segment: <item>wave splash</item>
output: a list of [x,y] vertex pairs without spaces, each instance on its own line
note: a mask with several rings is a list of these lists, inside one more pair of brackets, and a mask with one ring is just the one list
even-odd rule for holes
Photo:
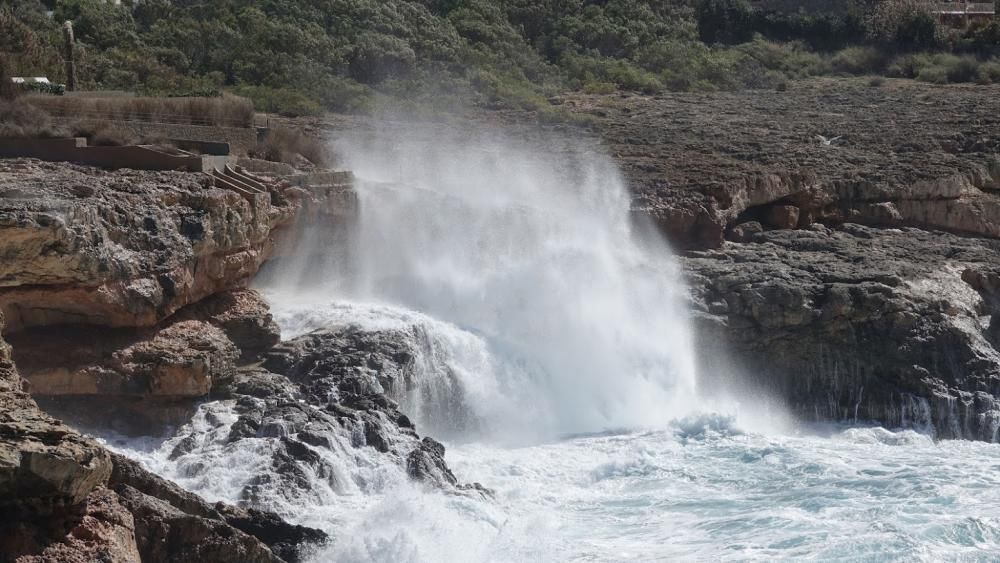
[[[429,415],[442,405],[426,404],[426,400],[454,397],[427,393],[403,398],[408,407],[422,414],[432,430],[453,438],[464,433],[514,443],[530,443],[572,433],[601,431],[610,428],[660,426],[696,407],[694,357],[684,302],[684,289],[669,250],[656,234],[640,233],[629,213],[629,195],[613,163],[604,154],[576,143],[546,139],[544,147],[515,145],[500,137],[405,130],[340,141],[336,149],[356,175],[361,215],[350,234],[338,242],[346,247],[324,252],[332,243],[319,237],[304,237],[320,247],[301,250],[302,262],[282,265],[263,285],[290,335],[295,333],[293,312],[312,308],[312,327],[348,321],[330,302],[372,303],[413,311],[411,321],[426,357],[439,357],[426,367],[444,370],[445,378],[457,386],[470,415],[481,423],[452,429]],[[441,382],[441,374],[423,370],[429,379]],[[377,316],[370,306],[360,317]],[[317,263],[317,256],[328,256],[328,264]]]

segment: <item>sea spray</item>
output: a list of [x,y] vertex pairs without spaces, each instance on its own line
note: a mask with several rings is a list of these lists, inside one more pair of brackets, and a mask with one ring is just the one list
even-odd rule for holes
[[[452,342],[467,348],[437,351],[466,357],[472,364],[455,366],[466,373],[455,380],[464,387],[466,405],[492,439],[519,443],[611,428],[662,425],[696,407],[695,369],[682,285],[668,248],[657,237],[640,237],[629,212],[629,195],[613,162],[595,147],[552,137],[518,145],[500,136],[447,131],[403,129],[341,139],[334,148],[356,176],[359,210],[351,235],[333,241],[314,236],[301,240],[300,255],[315,257],[301,264],[286,264],[261,279],[279,317],[287,308],[314,309],[334,302],[379,303],[418,312],[439,323],[430,330],[439,336],[442,330],[465,334]],[[428,414],[437,406],[419,404],[419,397],[410,397],[410,407]],[[336,258],[323,264],[324,252]]]

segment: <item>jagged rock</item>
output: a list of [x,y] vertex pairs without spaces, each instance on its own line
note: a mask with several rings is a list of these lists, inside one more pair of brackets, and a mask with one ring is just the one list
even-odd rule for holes
[[35,396],[73,395],[158,397],[162,398],[201,397],[209,394],[213,381],[232,377],[239,352],[222,330],[203,321],[181,320],[149,329],[108,329],[99,332],[87,327],[60,327],[28,330],[11,337],[16,359]]
[[[22,390],[20,377],[11,359],[9,346],[0,338],[0,504],[12,509],[29,508],[33,511],[44,513],[55,507],[82,502],[92,490],[106,481],[111,471],[111,463],[107,452],[93,441],[81,436],[64,424],[41,412],[29,395]],[[3,315],[0,313],[0,331],[3,327]]]
[[438,486],[451,485],[457,485],[457,479],[444,462],[445,448],[442,444],[426,436],[410,453],[407,457],[407,472],[413,479]]
[[[818,225],[805,230],[760,232],[750,244],[727,244],[722,250],[692,253],[684,259],[700,312],[697,325],[707,361],[727,352],[741,376],[785,399],[795,414],[808,420],[876,421],[889,427],[933,425],[938,436],[994,440],[1000,415],[1000,349],[991,323],[999,310],[994,286],[1000,260],[1000,242],[911,229],[884,230],[848,224],[834,231]],[[734,371],[723,365],[702,368],[702,384],[711,389],[713,376],[729,376]]]
[[221,329],[241,352],[240,360],[244,362],[253,360],[278,343],[280,339],[280,329],[274,321],[268,305],[257,291],[249,289],[236,289],[211,296],[178,312],[176,318],[184,319],[188,318],[206,321]]
[[[292,221],[298,206],[294,199],[273,203],[269,193],[249,198],[215,186],[209,176],[182,172],[109,171],[63,163],[50,163],[21,159],[0,160],[0,184],[22,189],[24,196],[14,197],[18,190],[7,190],[0,201],[0,310],[6,312],[10,333],[26,327],[59,324],[94,324],[104,326],[152,326],[181,307],[218,292],[241,285],[251,277],[271,251],[273,230]],[[86,185],[86,193],[74,188]]]
[[[264,441],[250,446],[259,454],[271,456],[265,470],[245,482],[240,499],[251,506],[264,504],[277,498],[288,500],[306,498],[318,481],[336,490],[344,488],[343,473],[334,462],[344,451],[366,448],[430,485],[456,491],[466,490],[485,491],[480,487],[459,485],[443,460],[443,446],[431,440],[420,441],[413,424],[386,393],[405,391],[412,376],[413,360],[412,340],[399,330],[363,331],[353,326],[316,331],[279,345],[267,353],[262,366],[241,368],[232,379],[224,381],[213,390],[213,397],[225,401],[212,405],[226,416],[205,415],[220,422],[235,413],[237,419],[230,422],[224,443],[233,444],[246,440]],[[180,435],[170,456],[195,473],[200,471],[196,459],[201,429],[196,425],[187,436]]]
[[[117,490],[129,488],[167,503],[172,507],[190,516],[212,521],[222,522],[255,538],[269,547],[276,556],[290,563],[300,560],[301,550],[309,545],[325,542],[328,537],[322,531],[287,523],[275,513],[253,509],[246,510],[223,503],[209,504],[200,497],[181,488],[175,484],[145,470],[136,462],[118,454],[113,454],[114,469],[108,483]],[[212,523],[211,528],[224,536],[232,534]],[[144,547],[145,552],[152,548]]]
[[6,535],[7,544],[2,547],[5,556],[12,556],[19,553],[29,553],[15,558],[16,563],[89,563],[97,561],[140,563],[140,556],[135,538],[135,526],[132,514],[123,507],[115,493],[103,487],[99,487],[89,494],[81,505],[70,510],[68,514],[59,518],[52,518],[42,527],[52,530],[52,534],[57,536],[63,530],[69,530],[64,536],[50,543],[48,537],[32,533],[32,527],[39,524],[20,524],[21,537]]
[[134,516],[136,543],[143,562],[147,563],[185,561],[203,561],[243,563],[276,563],[283,561],[260,541],[220,520],[210,519],[191,515],[176,508],[167,502],[145,494],[127,485],[115,487],[122,503]]
[[727,234],[727,240],[735,242],[750,242],[755,234],[760,233],[764,231],[763,227],[759,221],[749,221],[747,222],[741,223],[731,228]]
[[269,546],[274,553],[289,563],[296,563],[301,560],[301,552],[303,547],[307,545],[321,543],[327,540],[327,535],[321,531],[306,527],[287,523],[274,513],[253,509],[243,509],[220,503],[215,506],[228,524],[259,539]]

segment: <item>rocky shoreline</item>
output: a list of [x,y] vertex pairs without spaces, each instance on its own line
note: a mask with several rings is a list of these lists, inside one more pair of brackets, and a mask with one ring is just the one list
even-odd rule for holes
[[[0,503],[10,516],[0,528],[0,561],[297,561],[309,546],[327,541],[324,532],[286,523],[278,514],[256,509],[255,490],[295,492],[296,476],[316,462],[330,435],[355,436],[347,447],[374,449],[429,486],[465,490],[443,462],[443,445],[420,436],[379,384],[391,373],[372,361],[401,362],[392,373],[405,372],[405,350],[382,350],[392,339],[378,341],[350,356],[344,348],[353,335],[312,336],[278,346],[279,331],[259,293],[243,288],[264,261],[280,252],[275,243],[284,231],[294,231],[297,218],[316,213],[349,216],[351,200],[338,189],[306,189],[271,180],[267,197],[248,198],[214,186],[210,177],[201,174],[104,171],[73,165],[17,159],[0,161],[0,252],[4,257],[0,279],[0,330],[14,347],[0,340]],[[274,470],[246,488],[245,508],[205,501],[106,448],[40,409],[36,401],[84,426],[122,432],[149,431],[188,421],[198,402],[210,399],[234,402],[238,416],[230,440],[275,439]],[[274,474],[288,483],[264,483]]]
[[795,83],[788,91],[659,95],[571,96],[562,101],[570,109],[596,117],[603,142],[621,167],[632,188],[634,214],[653,223],[674,244],[691,287],[703,365],[699,378],[709,390],[720,380],[736,380],[769,391],[804,420],[859,422],[930,430],[938,437],[997,441],[1000,424],[1000,309],[998,277],[1000,242],[1000,117],[996,88],[936,86],[898,79],[874,86],[863,80],[825,79]]
[[[287,523],[279,514],[257,509],[310,495],[317,475],[332,491],[347,483],[335,460],[346,452],[366,452],[425,485],[454,494],[490,496],[480,484],[463,485],[445,464],[442,444],[421,435],[394,399],[410,391],[414,353],[399,334],[346,327],[316,331],[284,342],[261,295],[245,287],[263,264],[293,250],[302,224],[324,214],[334,226],[351,222],[356,201],[344,186],[300,186],[262,177],[269,192],[249,197],[217,187],[209,175],[106,170],[12,158],[0,161],[0,346],[0,507],[15,516],[0,526],[0,561],[185,560],[296,561],[329,538],[321,531]],[[851,80],[797,83],[790,91],[649,96],[573,96],[559,100],[569,108],[598,118],[598,133],[631,184],[636,222],[653,224],[675,247],[690,287],[701,362],[699,384],[706,394],[723,381],[768,391],[801,420],[867,422],[932,431],[936,437],[997,441],[1000,413],[1000,117],[982,90],[891,82],[879,88]],[[182,430],[170,455],[188,472],[204,471],[197,458],[206,449],[247,447],[265,454],[262,469],[241,487],[238,506],[207,502],[81,434],[53,413],[79,425],[127,434],[188,423],[197,411],[209,428]]]

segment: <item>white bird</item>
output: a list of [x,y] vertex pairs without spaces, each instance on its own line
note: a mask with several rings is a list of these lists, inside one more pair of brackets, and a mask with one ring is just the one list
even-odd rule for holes
[[841,136],[834,137],[832,138],[828,138],[822,135],[816,135],[816,137],[819,141],[822,146],[831,146],[838,142],[841,138]]

